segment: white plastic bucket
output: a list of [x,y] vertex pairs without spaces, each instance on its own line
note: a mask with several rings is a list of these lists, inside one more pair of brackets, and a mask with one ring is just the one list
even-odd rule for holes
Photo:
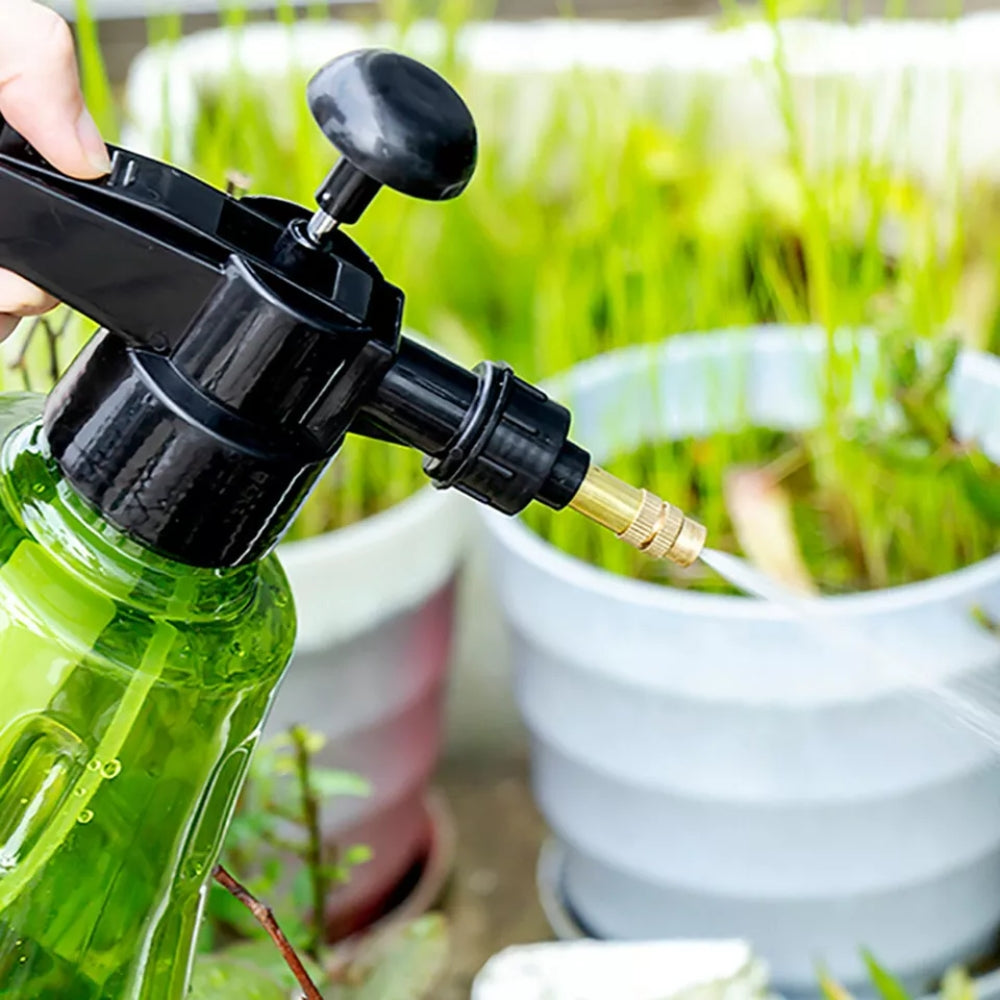
[[[806,162],[816,166],[857,159],[897,166],[945,188],[955,177],[1000,179],[1000,65],[995,56],[1000,38],[1000,15],[987,11],[950,20],[869,20],[856,25],[793,19],[781,23],[780,33],[764,22],[723,29],[711,17],[638,22],[541,20],[524,23],[475,22],[461,30],[457,48],[474,70],[465,92],[484,129],[515,158],[530,154],[553,95],[552,79],[575,69],[614,77],[641,108],[672,127],[681,127],[697,112],[711,150],[745,156],[772,156],[789,148],[784,101],[793,109]],[[222,87],[234,60],[251,69],[263,95],[293,67],[310,74],[335,55],[366,44],[396,44],[393,29],[383,24],[371,29],[335,21],[329,24],[251,25],[236,35],[224,28],[196,34],[169,48],[148,48],[134,61],[126,96],[129,122],[124,142],[140,151],[158,152],[168,127],[174,156],[189,163],[201,93]],[[442,50],[442,27],[429,21],[417,25],[405,39],[408,52],[429,58]],[[779,41],[789,87],[784,91],[776,60]],[[497,114],[497,94],[505,95]]]
[[[982,697],[1000,694],[1000,643],[973,620],[973,607],[1000,614],[1000,556],[936,580],[874,593],[823,599],[823,630],[795,621],[789,611],[754,599],[681,591],[614,576],[562,554],[517,522],[486,514],[500,595],[513,638],[518,703],[532,735],[534,780],[540,806],[566,850],[564,895],[574,915],[590,933],[611,939],[745,937],[768,963],[779,992],[814,991],[819,960],[850,986],[866,982],[861,947],[918,987],[954,959],[976,957],[1000,926],[1000,763],[986,740],[964,726],[951,725],[931,700],[915,697],[905,678],[910,665],[942,684],[974,685]],[[763,328],[676,337],[656,348],[620,351],[581,365],[548,388],[574,410],[574,439],[588,443],[597,460],[646,440],[696,435],[750,421],[773,427],[806,428],[820,419],[819,377],[824,363],[824,335],[816,330]],[[961,356],[953,386],[956,426],[1000,457],[1000,359],[972,353]],[[908,668],[888,672],[857,653],[860,636]],[[872,394],[861,376],[856,406],[869,406]],[[830,641],[831,626],[851,638],[847,647]]]

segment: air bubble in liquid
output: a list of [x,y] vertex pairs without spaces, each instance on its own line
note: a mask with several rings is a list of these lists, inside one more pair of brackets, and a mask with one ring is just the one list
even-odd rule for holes
[[90,809],[85,809],[78,815],[78,823],[85,825],[90,823],[94,817],[94,812]]
[[121,761],[114,759],[105,764],[101,770],[102,777],[107,780],[111,780],[118,776],[121,772],[122,768]]

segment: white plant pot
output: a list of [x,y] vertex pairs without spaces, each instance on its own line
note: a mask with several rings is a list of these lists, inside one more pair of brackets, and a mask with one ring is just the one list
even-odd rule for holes
[[743,942],[735,941],[700,941],[633,943],[577,941],[570,943],[543,943],[508,947],[490,959],[473,982],[472,1000],[659,1000],[769,1000],[766,971]]
[[347,528],[278,547],[292,589],[298,617],[298,636],[295,654],[267,723],[266,735],[275,735],[298,723],[324,735],[328,741],[317,759],[320,765],[359,773],[371,783],[370,797],[336,799],[323,810],[326,836],[343,847],[362,842],[374,850],[374,858],[356,870],[349,884],[331,899],[330,920],[349,930],[357,929],[357,914],[371,914],[427,848],[431,833],[425,800],[443,737],[443,715],[453,635],[455,581],[464,545],[467,508],[463,498],[427,487],[396,506]]
[[[513,639],[517,698],[532,738],[537,801],[565,849],[564,895],[577,920],[593,935],[611,939],[744,937],[770,966],[778,992],[815,991],[817,961],[853,987],[867,980],[858,949],[870,947],[882,963],[918,987],[953,960],[976,957],[1000,928],[1000,770],[995,749],[975,731],[950,721],[935,696],[917,697],[914,682],[968,687],[982,700],[1000,695],[1000,646],[971,617],[974,605],[1000,615],[1000,556],[931,582],[820,601],[823,627],[764,601],[676,590],[614,576],[562,554],[515,520],[483,515],[494,545],[496,580]],[[794,429],[818,423],[825,338],[818,330],[763,328],[681,336],[655,348],[622,351],[583,364],[547,388],[574,410],[573,438],[587,444],[598,461],[646,440],[677,438],[752,423]],[[961,435],[977,439],[993,459],[1000,457],[1000,359],[972,353],[962,355],[953,382],[954,418]],[[872,405],[871,384],[861,375],[855,403],[859,413]]]
[[[1000,38],[1000,15],[987,12],[947,21],[868,21],[855,26],[805,20],[784,22],[780,35],[789,84],[787,95],[797,115],[806,162],[816,167],[858,158],[895,165],[942,187],[953,177],[1000,179],[1000,64],[995,57]],[[701,108],[710,148],[746,156],[773,155],[788,148],[780,78],[774,67],[778,35],[763,22],[722,30],[710,19],[680,19],[648,22],[552,21],[472,24],[462,31],[458,48],[476,70],[466,94],[483,127],[508,150],[513,162],[531,152],[553,94],[552,77],[577,68],[614,76],[645,110],[678,128]],[[394,36],[386,26],[367,30],[344,23],[302,24],[291,30],[279,25],[253,25],[236,37],[222,29],[189,37],[170,49],[149,49],[136,58],[126,96],[132,126],[126,144],[156,152],[169,124],[173,155],[184,163],[190,159],[200,92],[219,88],[235,58],[251,69],[263,92],[293,66],[310,73],[337,54],[360,45],[393,43]],[[441,49],[441,30],[427,22],[413,30],[406,44],[415,56],[431,56]],[[506,97],[497,106],[498,84]]]

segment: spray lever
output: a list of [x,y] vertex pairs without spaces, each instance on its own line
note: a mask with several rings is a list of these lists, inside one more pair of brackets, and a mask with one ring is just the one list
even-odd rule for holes
[[426,473],[441,487],[453,487],[509,515],[538,500],[557,510],[570,505],[649,554],[688,564],[704,545],[704,529],[670,505],[603,472],[569,438],[570,412],[501,364],[485,363],[469,371],[401,335],[403,295],[341,228],[357,220],[383,184],[415,197],[441,201],[461,194],[475,170],[477,139],[472,117],[458,94],[430,68],[397,53],[370,48],[340,56],[318,72],[307,88],[312,115],[342,156],[320,187],[315,212],[271,196],[232,197],[167,164],[112,146],[112,170],[99,181],[77,181],[56,172],[0,118],[0,266],[18,272],[102,326],[46,401],[44,421],[52,456],[74,488],[122,530],[159,551],[195,566],[236,566],[259,558],[271,549],[349,431],[413,447],[424,453]]

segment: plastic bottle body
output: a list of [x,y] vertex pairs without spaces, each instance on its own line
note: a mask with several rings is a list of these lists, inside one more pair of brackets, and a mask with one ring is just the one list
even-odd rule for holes
[[195,570],[175,564],[129,541],[74,496],[48,455],[38,420],[42,400],[23,394],[0,396],[0,994],[7,1000],[180,1000],[185,994],[205,891],[261,728],[294,642],[294,613],[287,583],[275,558],[233,571]]

